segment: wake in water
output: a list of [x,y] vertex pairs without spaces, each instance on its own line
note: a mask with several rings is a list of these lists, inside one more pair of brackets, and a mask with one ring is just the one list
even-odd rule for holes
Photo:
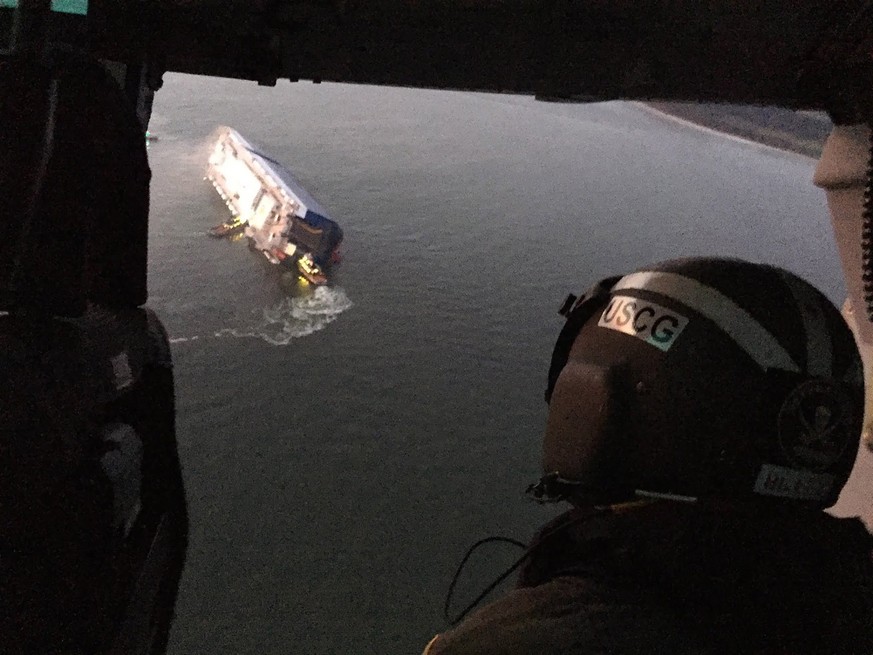
[[241,328],[226,328],[215,333],[217,337],[259,338],[273,345],[280,346],[288,345],[293,339],[303,337],[323,329],[343,312],[351,307],[352,303],[343,290],[335,287],[317,287],[311,295],[285,298],[274,307],[264,309],[262,319],[259,323],[251,327]]
[[263,319],[254,326],[239,328],[225,328],[216,332],[212,335],[180,337],[169,338],[171,344],[184,343],[216,337],[259,338],[273,345],[280,346],[288,345],[293,339],[300,338],[321,330],[333,321],[353,304],[341,288],[333,287],[317,287],[311,295],[292,297],[286,297],[275,306],[261,310]]

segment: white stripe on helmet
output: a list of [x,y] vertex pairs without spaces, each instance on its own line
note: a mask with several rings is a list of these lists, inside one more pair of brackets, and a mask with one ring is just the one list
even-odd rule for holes
[[781,277],[791,291],[802,319],[806,338],[807,362],[807,371],[812,376],[833,377],[833,346],[830,333],[828,331],[821,300],[806,284],[794,276],[786,272],[780,272]]
[[772,334],[752,316],[722,293],[691,278],[679,274],[662,272],[639,272],[623,277],[612,290],[643,290],[653,292],[681,303],[714,322],[729,336],[763,369],[775,368],[800,373],[800,367]]

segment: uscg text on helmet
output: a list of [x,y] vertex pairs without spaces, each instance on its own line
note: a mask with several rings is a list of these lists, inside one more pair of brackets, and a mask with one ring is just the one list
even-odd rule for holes
[[638,338],[664,351],[670,348],[688,323],[688,319],[671,310],[657,304],[628,296],[614,296],[599,319],[598,326],[618,331]]

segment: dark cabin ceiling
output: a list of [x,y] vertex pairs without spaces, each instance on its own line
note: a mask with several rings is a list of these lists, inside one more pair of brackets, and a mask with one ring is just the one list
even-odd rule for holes
[[873,107],[873,2],[859,0],[170,0],[90,0],[91,47],[103,57],[119,60],[149,59],[168,71],[251,79],[268,84],[283,78],[536,94],[544,98],[586,100],[629,98],[768,104],[799,108],[857,111],[857,106]]

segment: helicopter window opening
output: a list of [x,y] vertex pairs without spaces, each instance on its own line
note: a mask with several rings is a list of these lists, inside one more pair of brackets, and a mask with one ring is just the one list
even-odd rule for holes
[[[88,0],[52,0],[51,5],[51,10],[60,13],[75,14],[84,16],[88,14]],[[19,0],[0,0],[0,8],[17,8],[19,4]]]
[[83,15],[87,15],[88,11],[88,0],[52,0],[51,5],[51,9],[56,12]]

